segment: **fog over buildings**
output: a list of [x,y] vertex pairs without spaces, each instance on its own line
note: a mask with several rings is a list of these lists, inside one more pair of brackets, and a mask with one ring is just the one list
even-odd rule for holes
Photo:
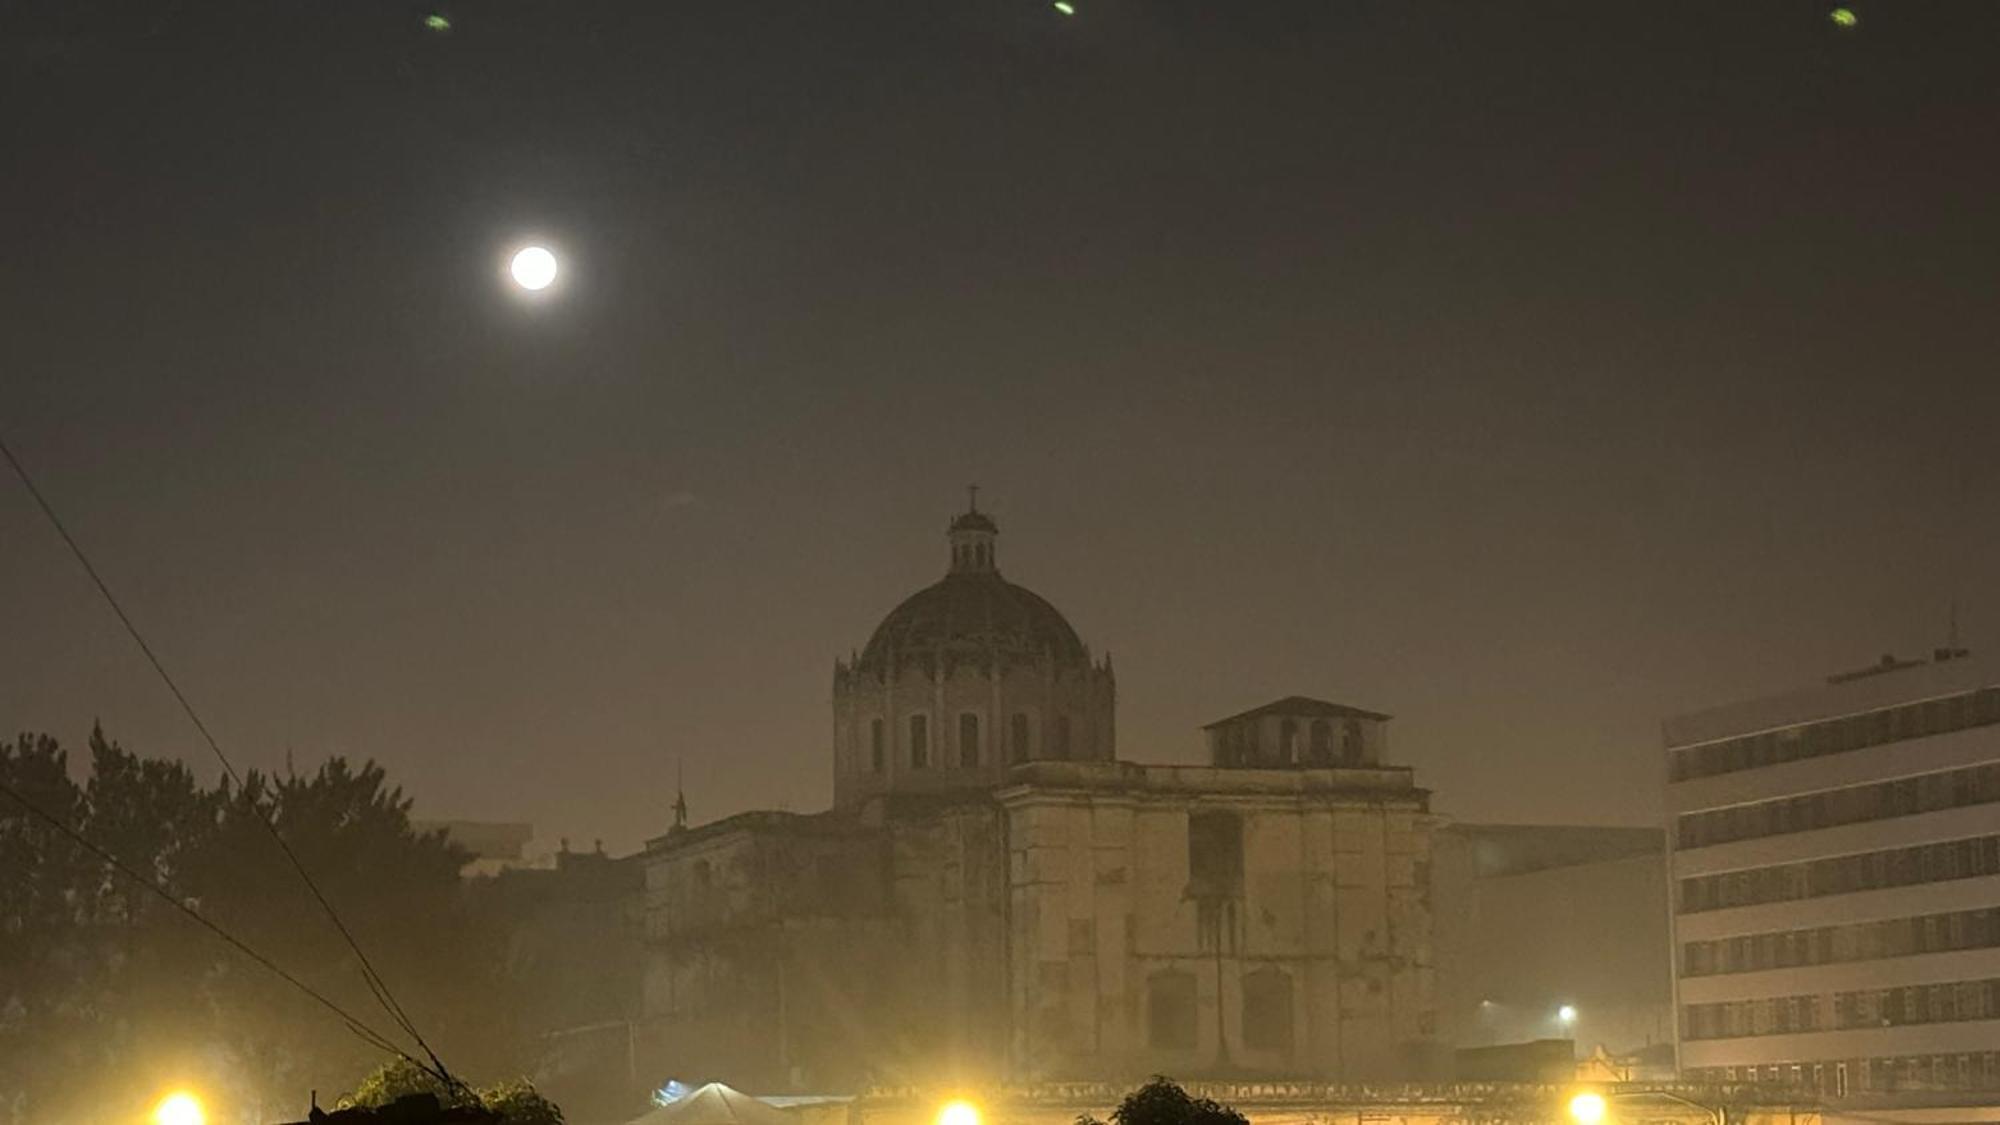
[[386,1085],[381,1058],[540,1082],[579,1125],[627,1125],[666,1080],[726,1079],[782,1099],[802,1125],[928,1125],[943,1083],[995,1091],[989,1125],[1068,1125],[1163,1070],[1273,1125],[1953,1125],[2000,1121],[1999,599],[2000,357],[2000,5],[1988,0],[1691,0],[1666,7],[1585,0],[890,0],[690,5],[641,0],[28,0],[0,6],[0,88],[7,92],[0,310],[0,530],[0,1042],[0,1125],[123,1125],[182,1083],[251,1125],[295,1118],[300,1096]]

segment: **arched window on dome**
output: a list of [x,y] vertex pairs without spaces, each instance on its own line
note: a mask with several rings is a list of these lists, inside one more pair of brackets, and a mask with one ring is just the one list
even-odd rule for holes
[[926,715],[918,714],[909,717],[910,761],[912,768],[926,768],[928,764],[928,724]]
[[1333,757],[1332,726],[1325,718],[1313,720],[1310,728],[1309,741],[1309,750],[1311,761],[1317,765],[1330,765]]
[[1022,763],[1028,761],[1030,756],[1030,721],[1025,713],[1015,712],[1010,719],[1011,758],[1014,763]]
[[958,744],[961,767],[970,769],[979,767],[980,761],[980,744],[979,718],[975,713],[966,712],[959,715],[958,734]]
[[1071,754],[1071,721],[1068,715],[1058,715],[1055,719],[1053,730],[1053,744],[1050,757],[1060,760],[1067,760]]
[[874,718],[871,723],[871,767],[873,772],[880,773],[884,771],[886,755],[885,723],[881,718]]

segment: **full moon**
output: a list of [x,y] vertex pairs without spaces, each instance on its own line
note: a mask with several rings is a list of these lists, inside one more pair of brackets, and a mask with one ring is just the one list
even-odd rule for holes
[[546,288],[554,282],[558,273],[558,263],[552,251],[540,246],[531,246],[520,250],[510,259],[510,272],[515,282],[524,289],[538,291]]

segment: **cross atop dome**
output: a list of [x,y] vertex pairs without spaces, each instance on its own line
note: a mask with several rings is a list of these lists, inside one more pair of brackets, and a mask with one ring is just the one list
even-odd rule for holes
[[997,535],[997,524],[986,514],[977,509],[978,485],[969,485],[968,490],[969,507],[967,511],[952,520],[948,533],[952,551],[950,574],[997,574],[994,552],[994,542]]

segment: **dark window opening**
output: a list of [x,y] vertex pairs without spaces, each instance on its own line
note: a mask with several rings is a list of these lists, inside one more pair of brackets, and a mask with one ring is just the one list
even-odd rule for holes
[[1324,719],[1316,719],[1311,723],[1309,739],[1309,753],[1312,762],[1317,765],[1331,765],[1333,757],[1332,730],[1330,723]]
[[1055,718],[1053,737],[1054,743],[1051,756],[1057,759],[1069,759],[1071,750],[1071,725],[1069,715],[1060,715]]
[[885,765],[885,726],[882,719],[878,718],[871,721],[871,766],[873,771],[877,773],[883,772]]
[[1279,763],[1284,764],[1293,764],[1297,759],[1298,723],[1290,717],[1282,720],[1280,727],[1279,750]]
[[913,768],[925,768],[928,764],[928,730],[927,715],[912,715],[909,720],[910,761]]
[[1361,762],[1363,754],[1363,736],[1361,726],[1357,720],[1350,719],[1344,724],[1341,756],[1343,761],[1352,764]]
[[1233,812],[1216,810],[1190,813],[1188,820],[1188,856],[1191,893],[1199,897],[1229,896],[1239,892],[1242,885],[1244,864],[1241,816]]
[[958,738],[961,763],[962,768],[976,768],[979,764],[979,720],[976,714],[964,713],[959,716]]
[[1245,1045],[1253,1049],[1288,1052],[1293,1048],[1293,991],[1290,976],[1277,968],[1263,968],[1247,974],[1242,980],[1242,1034]]
[[1197,1046],[1197,1016],[1196,981],[1193,974],[1178,970],[1167,970],[1151,974],[1147,981],[1148,1005],[1148,1042],[1153,1049],[1192,1050]]
[[1030,728],[1028,716],[1022,713],[1015,713],[1010,720],[1010,731],[1012,760],[1016,763],[1026,762],[1029,758],[1030,750]]

